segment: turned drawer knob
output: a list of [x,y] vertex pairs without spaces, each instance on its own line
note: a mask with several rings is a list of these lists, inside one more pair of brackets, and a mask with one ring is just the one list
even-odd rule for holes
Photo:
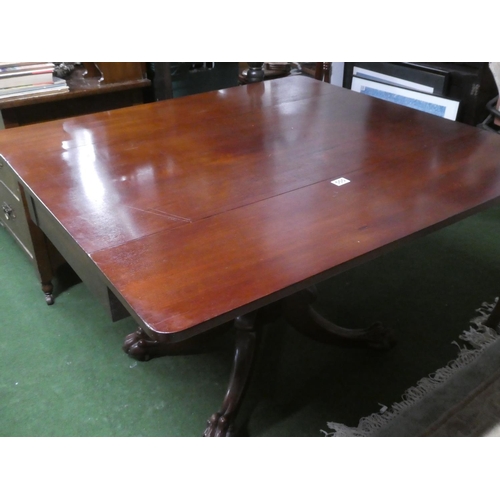
[[5,202],[3,202],[2,207],[2,208],[4,215],[7,220],[15,218],[15,214],[12,208]]

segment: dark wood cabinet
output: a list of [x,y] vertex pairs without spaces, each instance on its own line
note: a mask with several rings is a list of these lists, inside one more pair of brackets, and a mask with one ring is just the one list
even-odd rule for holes
[[147,101],[147,91],[151,85],[151,81],[146,77],[146,62],[106,62],[104,63],[82,63],[76,66],[74,70],[67,79],[69,92],[53,95],[33,95],[0,100],[0,109],[6,129],[7,128],[102,111],[140,104]]

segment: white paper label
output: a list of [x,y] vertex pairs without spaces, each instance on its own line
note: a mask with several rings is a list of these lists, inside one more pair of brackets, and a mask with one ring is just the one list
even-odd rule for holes
[[350,182],[351,181],[345,178],[342,177],[335,180],[331,181],[331,183],[336,185],[339,186],[346,184]]

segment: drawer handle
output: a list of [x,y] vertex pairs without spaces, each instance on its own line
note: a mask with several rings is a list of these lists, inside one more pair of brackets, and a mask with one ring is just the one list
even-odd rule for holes
[[15,218],[15,214],[12,208],[5,202],[3,202],[2,207],[2,209],[4,213],[4,215],[7,220]]

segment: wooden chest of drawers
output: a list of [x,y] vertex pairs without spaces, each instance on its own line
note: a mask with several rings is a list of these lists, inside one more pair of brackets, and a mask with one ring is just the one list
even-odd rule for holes
[[52,279],[56,271],[65,261],[58,251],[39,228],[33,222],[30,218],[26,198],[22,187],[18,181],[16,175],[6,160],[0,154],[0,225],[9,232],[31,261],[41,283],[46,301],[49,305],[53,303],[52,290],[53,290]]
[[34,258],[34,251],[22,198],[21,191],[15,175],[10,166],[2,156],[0,156],[0,224],[10,233],[32,261]]

